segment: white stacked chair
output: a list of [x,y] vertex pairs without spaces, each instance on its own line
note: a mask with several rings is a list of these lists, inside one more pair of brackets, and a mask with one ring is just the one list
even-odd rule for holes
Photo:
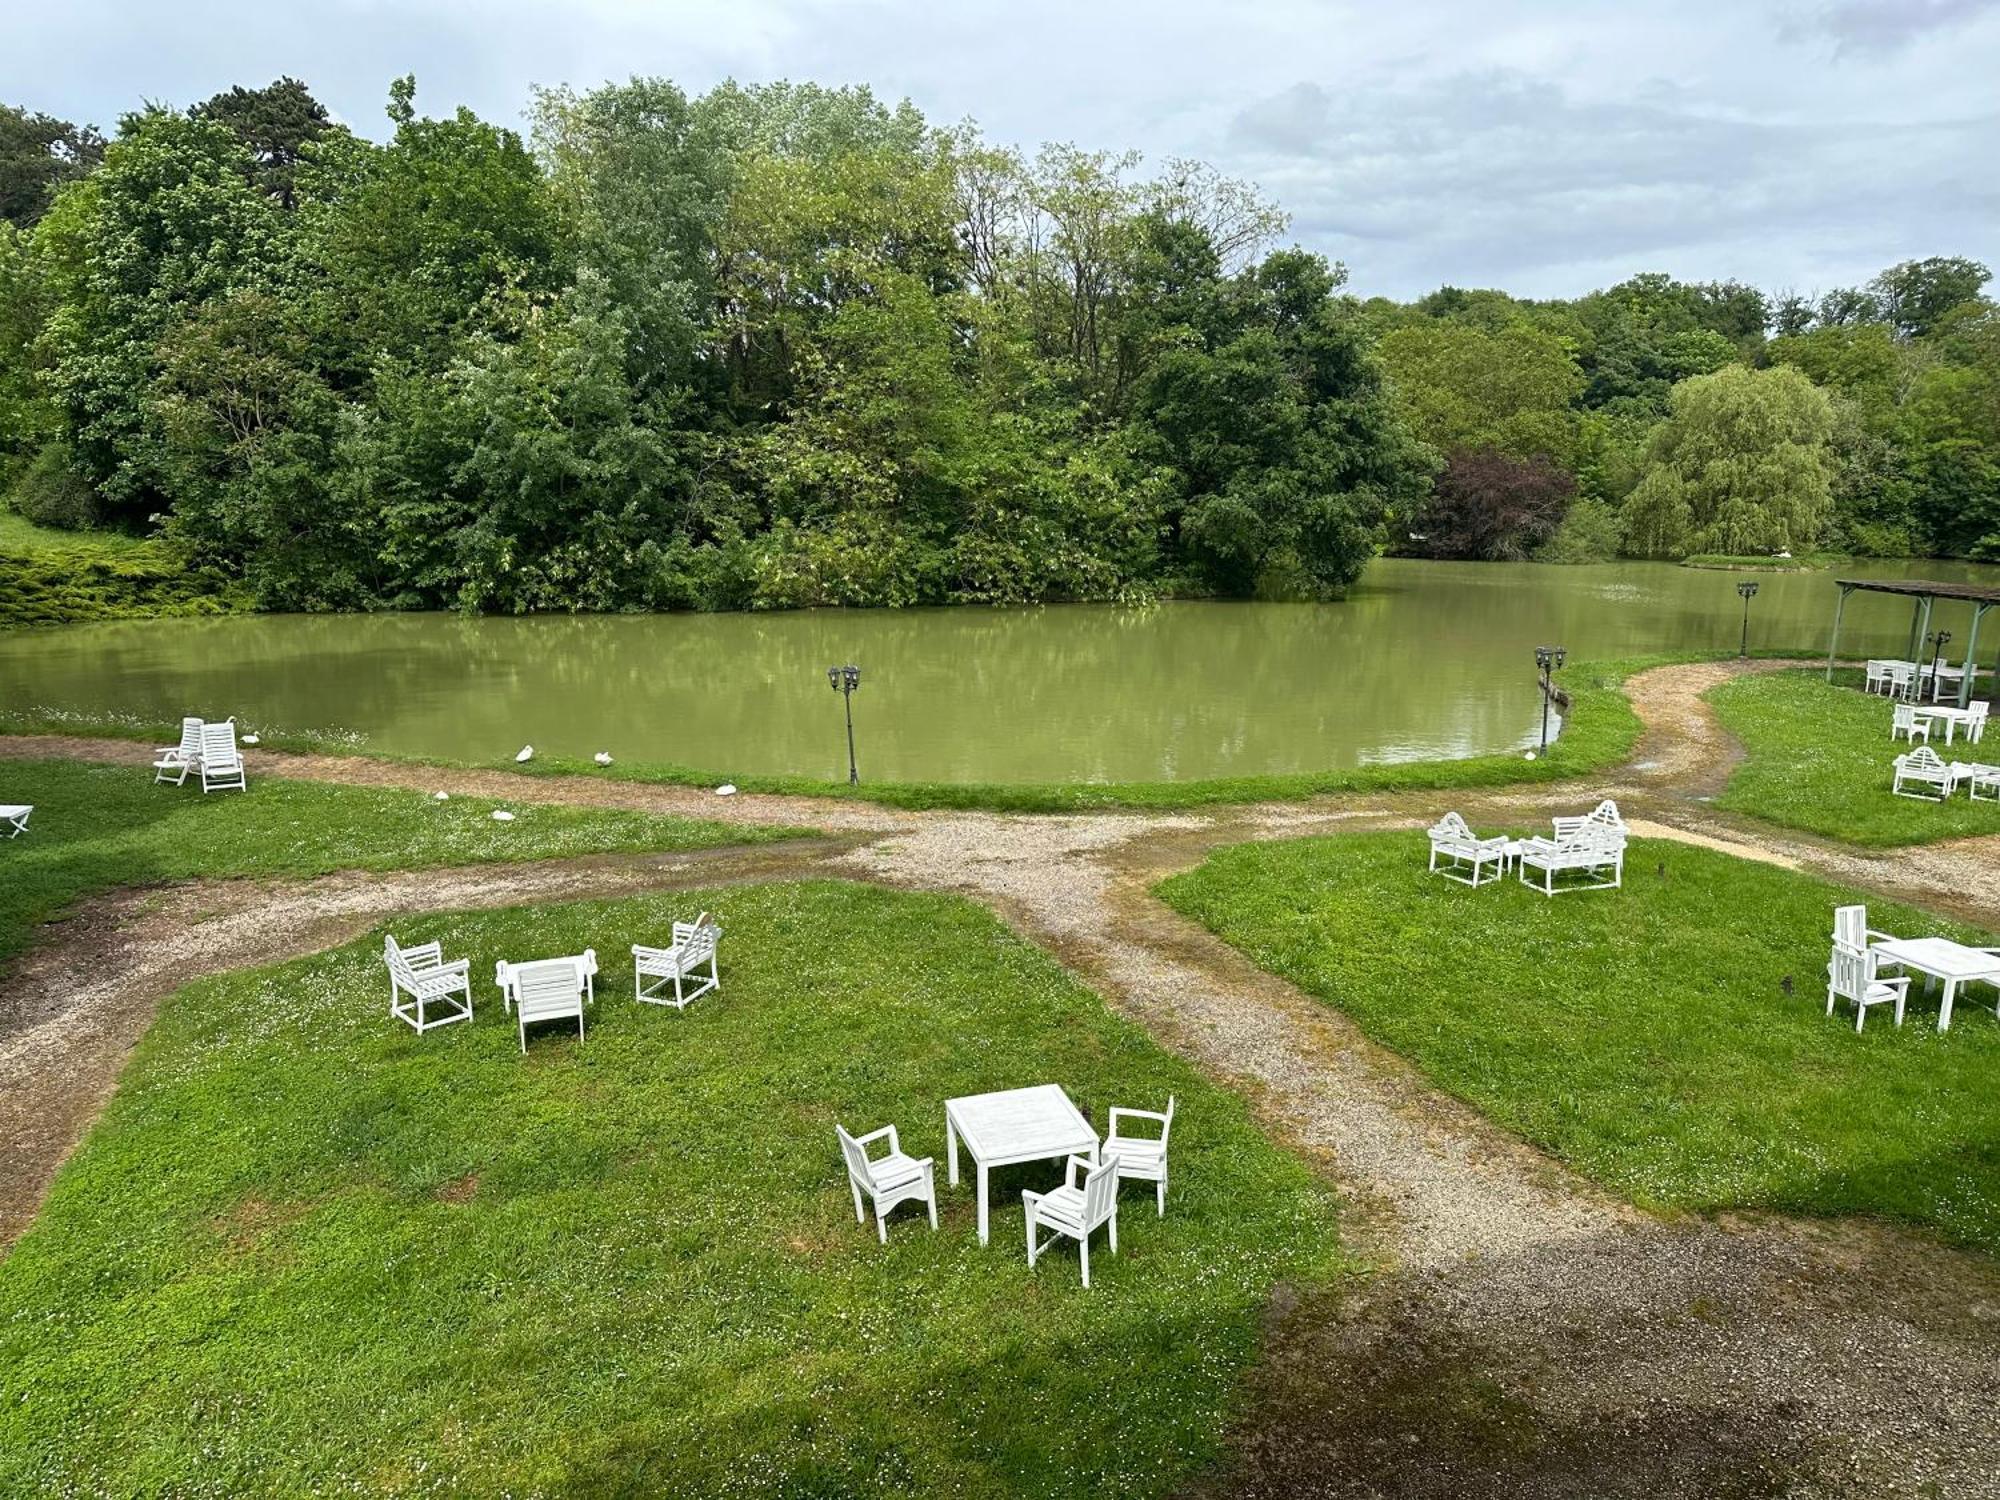
[[204,721],[196,717],[183,717],[179,746],[161,747],[156,752],[159,758],[154,762],[157,783],[169,781],[176,785],[182,785],[190,771],[199,766],[203,737]]
[[13,804],[15,805],[0,805],[0,825],[9,829],[8,835],[10,839],[28,832],[29,819],[34,809],[32,805]]
[[243,762],[237,746],[235,724],[232,720],[202,725],[199,770],[204,794],[215,789],[248,790]]
[[[716,953],[721,930],[705,911],[693,922],[672,924],[672,946],[664,949],[634,944],[632,951],[635,969],[635,998],[641,1002],[675,1006],[678,1010],[712,990],[720,988]],[[701,981],[690,992],[684,984],[690,978]],[[708,972],[704,976],[697,972],[705,962]],[[670,995],[664,991],[670,982],[674,992]]]
[[1073,1238],[1079,1243],[1083,1286],[1089,1287],[1089,1235],[1099,1227],[1108,1226],[1110,1252],[1117,1254],[1117,1188],[1120,1166],[1117,1156],[1102,1154],[1096,1163],[1074,1154],[1067,1159],[1064,1185],[1046,1194],[1023,1191],[1029,1268],[1048,1246],[1040,1241],[1038,1231],[1044,1227],[1053,1232],[1049,1244],[1058,1236]]
[[[1459,813],[1453,810],[1428,830],[1430,845],[1429,870],[1438,873],[1441,856],[1448,863],[1441,872],[1451,879],[1476,887],[1485,879],[1499,879],[1504,875],[1509,841],[1505,836],[1477,838]],[[1482,873],[1489,864],[1493,874],[1489,877]]]
[[1878,955],[1871,950],[1837,942],[1833,946],[1828,968],[1828,993],[1826,1014],[1831,1018],[1838,1000],[1845,999],[1856,1005],[1856,1031],[1862,1031],[1867,1008],[1874,1004],[1892,1003],[1896,1026],[1902,1025],[1910,980],[1906,975],[1884,980],[1878,973]]
[[1919,737],[1928,743],[1933,722],[1927,717],[1920,717],[1914,704],[1898,701],[1892,709],[1892,741],[1900,736],[1913,744]]
[[[1158,1212],[1163,1218],[1168,1186],[1168,1144],[1176,1106],[1175,1098],[1170,1096],[1165,1113],[1118,1107],[1110,1109],[1108,1131],[1100,1151],[1105,1156],[1116,1160],[1119,1180],[1141,1180],[1155,1183]],[[1126,1134],[1121,1123],[1126,1120],[1150,1121],[1158,1126],[1158,1136]]]
[[[384,957],[391,979],[391,1015],[410,1024],[420,1034],[440,1026],[472,1019],[473,1008],[468,960],[443,961],[440,944],[435,941],[405,949],[390,935],[385,935]],[[446,1014],[433,1017],[428,1008],[439,1005],[446,1006]]]
[[[886,1215],[888,1210],[905,1201],[920,1201],[927,1206],[932,1230],[938,1228],[933,1158],[914,1159],[902,1153],[897,1128],[892,1124],[857,1138],[837,1124],[836,1129],[847,1168],[858,1222],[865,1224],[864,1193],[874,1207],[878,1222],[878,1240],[886,1245]],[[871,1159],[869,1145],[886,1140],[887,1152]]]
[[1956,786],[1957,772],[1943,761],[1931,746],[1925,744],[1895,758],[1892,791],[1895,795],[1911,797],[1916,799],[1941,801],[1950,798]]
[[583,954],[535,961],[511,963],[503,960],[496,967],[496,981],[502,989],[504,1004],[513,1011],[518,1023],[522,1053],[526,1053],[526,1032],[528,1025],[555,1020],[575,1020],[580,1041],[584,1035],[584,1013],[587,995],[594,989],[593,978],[597,968],[594,949],[586,949]]

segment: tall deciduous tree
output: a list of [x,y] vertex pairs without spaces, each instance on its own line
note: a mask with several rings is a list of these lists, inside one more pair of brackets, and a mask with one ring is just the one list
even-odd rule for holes
[[86,176],[104,157],[105,141],[95,128],[0,103],[0,218],[22,229],[37,223],[62,184]]

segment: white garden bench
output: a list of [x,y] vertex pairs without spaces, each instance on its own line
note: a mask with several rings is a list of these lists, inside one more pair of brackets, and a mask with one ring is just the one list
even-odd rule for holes
[[[1482,872],[1490,864],[1494,871],[1491,879],[1500,879],[1504,874],[1510,841],[1504,835],[1482,839],[1476,836],[1459,813],[1453,810],[1428,830],[1430,845],[1429,871],[1445,874],[1448,878],[1476,887],[1486,878]],[[1448,862],[1446,868],[1439,870],[1440,857]]]
[[[469,960],[443,961],[438,941],[403,949],[391,935],[385,935],[384,957],[392,981],[391,1015],[412,1025],[419,1035],[435,1027],[472,1019],[473,1005],[469,975]],[[434,1018],[428,1014],[429,1006],[446,1004],[449,1013]]]
[[522,1052],[526,1053],[526,1030],[529,1025],[554,1020],[575,1020],[580,1041],[584,1034],[584,1011],[587,998],[594,998],[593,976],[598,969],[594,949],[587,949],[581,954],[527,962],[501,962],[496,965],[496,981],[503,991],[503,1003],[516,1015]]
[[[1110,1109],[1108,1131],[1100,1149],[1103,1156],[1116,1160],[1118,1179],[1155,1182],[1158,1212],[1163,1218],[1167,1192],[1168,1175],[1167,1150],[1176,1104],[1171,1095],[1165,1113],[1118,1107]],[[1121,1122],[1127,1120],[1151,1121],[1158,1125],[1158,1136],[1135,1136],[1124,1133]]]
[[1117,1255],[1117,1184],[1121,1167],[1116,1156],[1103,1155],[1095,1162],[1074,1154],[1067,1159],[1064,1185],[1046,1194],[1023,1191],[1029,1268],[1048,1246],[1039,1241],[1038,1230],[1045,1227],[1053,1232],[1049,1245],[1057,1235],[1076,1239],[1080,1248],[1082,1285],[1089,1287],[1089,1237],[1095,1229],[1108,1225],[1110,1252]]
[[1895,1024],[1902,1025],[1910,980],[1907,975],[1885,980],[1878,975],[1878,955],[1871,950],[1837,942],[1833,946],[1828,968],[1828,992],[1826,1014],[1831,1017],[1839,998],[1855,1003],[1857,1012],[1856,1031],[1862,1031],[1867,1008],[1872,1004],[1893,1003]]
[[204,721],[197,717],[185,717],[182,721],[181,736],[178,746],[160,747],[155,751],[159,758],[154,763],[156,784],[169,781],[176,785],[182,785],[190,771],[199,766]]
[[234,719],[202,725],[198,768],[204,794],[215,789],[248,790],[244,767],[237,744]]
[[0,825],[9,828],[8,838],[12,839],[28,832],[29,818],[34,809],[32,805],[16,804],[12,805],[0,805]]
[[[857,1138],[835,1125],[847,1167],[858,1222],[865,1224],[864,1193],[873,1205],[878,1219],[878,1240],[886,1245],[886,1212],[904,1201],[918,1201],[927,1205],[932,1230],[938,1228],[933,1158],[914,1159],[902,1153],[897,1128],[892,1124]],[[868,1153],[869,1145],[886,1140],[887,1153],[872,1159]]]
[[[716,952],[721,930],[704,911],[693,923],[672,923],[672,946],[664,949],[634,944],[632,951],[635,968],[635,997],[639,1002],[672,1005],[679,1009],[720,986]],[[701,981],[691,992],[684,988],[685,980],[696,977]],[[704,976],[696,973],[705,962],[709,972]],[[672,983],[673,995],[665,993],[666,984]]]
[[1958,778],[1954,768],[1943,761],[1932,747],[1926,744],[1896,757],[1894,763],[1893,794],[1923,800],[1943,801],[1949,798],[1955,790]]

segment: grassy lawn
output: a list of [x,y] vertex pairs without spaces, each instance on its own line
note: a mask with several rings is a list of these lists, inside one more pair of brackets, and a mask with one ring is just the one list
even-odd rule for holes
[[[1425,872],[1425,839],[1415,831],[1233,847],[1160,887],[1162,896],[1264,965],[1350,1015],[1374,1038],[1406,1056],[1446,1089],[1640,1205],[1706,1210],[1743,1206],[1825,1214],[1875,1213],[1931,1227],[1962,1243],[2000,1254],[2000,1117],[1993,1105],[2000,1041],[1989,989],[1962,996],[1949,1033],[1935,1031],[1936,1002],[1917,987],[1903,1028],[1877,1010],[1857,1037],[1851,1010],[1824,1017],[1824,974],[1833,906],[1847,894],[1815,879],[1670,842],[1634,841],[1624,890],[1544,897],[1510,880],[1474,891]],[[1871,924],[1907,936],[1965,933],[1892,903],[1870,902]]]
[[[1909,746],[1890,739],[1891,704],[1885,697],[1858,692],[1860,673],[1838,672],[1833,686],[1811,669],[1736,678],[1707,694],[1724,726],[1742,742],[1748,754],[1717,801],[1718,806],[1850,843],[1875,846],[1914,844],[1967,835],[2000,833],[2000,803],[1970,800],[1963,791],[1947,802],[1936,803],[1892,795],[1893,758]],[[1940,730],[1936,748],[1947,759],[2000,761],[2000,743],[1945,746]]]
[[[1274,1282],[1320,1283],[1341,1270],[1329,1197],[1302,1162],[1263,1138],[1239,1097],[1211,1086],[969,902],[826,882],[399,921],[399,938],[439,938],[484,978],[494,959],[597,949],[605,964],[587,1038],[538,1035],[525,1061],[487,984],[476,1021],[419,1038],[386,1016],[378,938],[311,960],[194,985],[169,999],[103,1119],[57,1181],[44,1213],[0,1268],[0,1493],[925,1494],[1164,1494],[1213,1454]],[[855,1222],[833,1128],[900,1124],[906,1150],[943,1157],[942,1101],[955,1094],[1055,1080],[1100,1127],[1110,1104],[1158,1106],[1177,1093],[1174,1195],[1162,1222],[1142,1184],[1125,1189],[1120,1257],[1098,1254],[1085,1292],[1072,1248],[1026,1269],[1019,1189],[1051,1182],[1054,1167],[997,1173],[992,1244],[976,1244],[970,1191],[940,1186],[942,1230],[899,1209],[886,1248]],[[625,947],[706,906],[724,922],[723,988],[681,1015],[633,1004]]]
[[52,553],[100,557],[126,555],[144,551],[158,551],[157,545],[140,538],[109,530],[69,531],[39,526],[12,510],[0,508],[0,550],[31,553]]
[[206,876],[315,875],[343,869],[382,870],[637,850],[679,850],[792,836],[805,830],[759,829],[678,817],[513,804],[516,821],[502,825],[488,816],[500,804],[472,797],[437,803],[421,793],[332,786],[258,776],[251,756],[249,791],[202,794],[193,780],[185,787],[153,784],[149,770],[67,762],[0,761],[0,801],[35,805],[30,834],[0,841],[0,960],[24,946],[33,928],[84,895],[103,888]]

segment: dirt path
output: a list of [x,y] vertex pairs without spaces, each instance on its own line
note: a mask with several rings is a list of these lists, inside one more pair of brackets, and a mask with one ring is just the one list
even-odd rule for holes
[[[1631,767],[1565,788],[1347,798],[1181,814],[1062,817],[896,813],[845,802],[712,795],[577,777],[530,778],[318,757],[261,757],[266,773],[839,828],[841,841],[656,859],[606,859],[280,885],[222,882],[95,902],[30,957],[12,993],[62,993],[79,971],[95,977],[54,1016],[0,1016],[0,1095],[68,1090],[59,1107],[0,1111],[12,1150],[0,1194],[0,1233],[33,1209],[50,1172],[96,1110],[161,995],[193,976],[338,944],[394,912],[563,899],[685,884],[827,873],[971,895],[1059,954],[1127,1015],[1249,1096],[1272,1130],[1315,1158],[1350,1201],[1345,1233],[1379,1268],[1359,1289],[1274,1307],[1267,1351],[1226,1462],[1202,1487],[1214,1495],[1327,1496],[1895,1495],[2000,1496],[2000,1443],[1986,1412],[2000,1377],[2000,1268],[1887,1228],[1755,1218],[1661,1220],[1630,1209],[1439,1092],[1333,1011],[1265,972],[1151,898],[1152,884],[1229,843],[1359,827],[1415,825],[1456,804],[1480,821],[1517,821],[1612,794],[1644,833],[1708,844],[1959,911],[2000,909],[2000,839],[1860,854],[1718,814],[1698,801],[1721,786],[1738,752],[1699,696],[1733,668],[1706,664],[1649,671],[1629,686],[1648,731]],[[0,741],[0,753],[106,755],[104,742]]]

